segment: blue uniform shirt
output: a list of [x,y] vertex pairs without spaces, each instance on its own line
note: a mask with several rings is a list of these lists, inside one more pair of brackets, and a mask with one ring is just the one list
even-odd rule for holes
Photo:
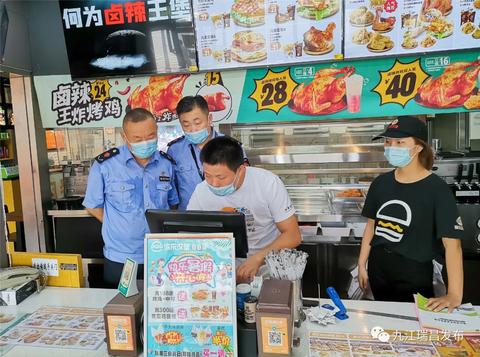
[[93,164],[89,174],[86,195],[82,205],[88,208],[104,208],[102,234],[104,242],[104,255],[108,260],[124,263],[126,256],[143,265],[144,255],[144,237],[149,231],[144,213],[146,209],[169,209],[169,206],[178,204],[178,196],[173,182],[174,178],[173,163],[156,151],[145,168],[137,163],[126,145],[118,147],[119,154],[104,159],[101,164],[97,161]]
[[[186,210],[189,201],[197,185],[203,181],[203,166],[200,157],[200,148],[196,145],[191,143],[183,137],[181,137],[174,140],[168,144],[168,149],[167,153],[176,161],[175,170],[176,187],[179,195],[179,210]],[[212,137],[223,136],[223,134],[217,133],[214,129]]]

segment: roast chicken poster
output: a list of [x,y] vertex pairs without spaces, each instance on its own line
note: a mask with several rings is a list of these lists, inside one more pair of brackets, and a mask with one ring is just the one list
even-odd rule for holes
[[344,21],[345,25],[345,58],[368,57],[383,55],[392,55],[422,53],[455,49],[461,49],[476,48],[480,46],[480,0],[346,0]]
[[480,51],[471,52],[429,55],[420,57],[403,57],[349,62],[345,61],[328,64],[307,65],[287,68],[248,70],[246,78],[239,113],[236,121],[240,123],[331,119],[349,119],[369,117],[447,113],[452,112],[480,111]]
[[342,0],[213,0],[209,1],[193,0],[199,67],[203,70],[213,70],[227,68],[242,68],[247,67],[342,59],[342,39],[343,35],[342,16]]
[[177,103],[183,96],[200,94],[206,98],[215,124],[334,119],[352,119],[366,117],[448,113],[453,112],[480,111],[480,51],[449,53],[360,61],[344,61],[325,64],[306,64],[301,66],[279,67],[231,71],[115,79],[72,81],[69,76],[38,76],[34,78],[44,128],[65,127],[69,128],[88,127],[120,127],[127,110],[140,107],[151,111],[159,123],[172,123],[178,120],[175,110]]

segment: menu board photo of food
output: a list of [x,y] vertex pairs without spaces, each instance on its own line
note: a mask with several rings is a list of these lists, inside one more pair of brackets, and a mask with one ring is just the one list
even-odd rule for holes
[[196,29],[198,54],[201,70],[208,70],[306,62],[339,59],[343,59],[342,48],[342,0],[212,0],[208,2],[193,0]]
[[471,48],[480,47],[480,0],[465,0],[460,2],[459,8],[455,15],[456,24],[461,27],[459,32],[457,30],[455,42],[458,46],[458,48]]
[[480,0],[351,0],[347,0],[345,14],[345,57],[349,58],[374,56],[377,52],[391,55],[407,54],[472,48],[480,47]]
[[388,0],[347,0],[345,12],[345,57],[349,58],[374,56],[380,53],[385,53],[389,55],[398,53],[399,44],[397,38],[399,23],[398,19],[399,15],[399,6],[388,6]]

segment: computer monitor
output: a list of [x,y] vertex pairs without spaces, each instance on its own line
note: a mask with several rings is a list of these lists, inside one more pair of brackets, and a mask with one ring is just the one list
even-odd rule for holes
[[235,240],[235,247],[236,257],[241,258],[246,258],[248,251],[248,244],[245,217],[243,213],[231,212],[207,211],[185,211],[163,210],[146,210],[146,217],[151,233],[233,233]]

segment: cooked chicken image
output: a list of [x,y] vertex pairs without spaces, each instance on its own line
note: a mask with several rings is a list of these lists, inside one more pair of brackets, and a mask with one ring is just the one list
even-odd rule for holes
[[438,10],[444,15],[450,11],[451,11],[452,7],[452,0],[424,0],[422,7],[422,13],[424,13],[428,10],[432,9],[436,9]]
[[473,95],[467,99],[464,104],[464,107],[469,110],[475,110],[480,109],[480,95]]
[[210,112],[221,111],[226,109],[227,105],[226,100],[230,100],[230,96],[226,95],[227,94],[220,92],[216,92],[218,93],[203,95],[204,99],[207,101],[208,107]]
[[133,92],[127,100],[128,104],[132,109],[137,108],[144,108],[149,110],[156,118],[160,118],[164,112],[168,112],[175,113],[177,103],[178,103],[181,98],[185,82],[189,75],[185,74],[183,75],[177,75],[155,76],[150,77],[148,85],[142,89],[142,86],[138,86]]
[[296,88],[292,95],[292,109],[298,112],[306,114],[321,114],[325,112],[333,112],[341,110],[346,107],[344,99],[346,92],[345,78],[356,72],[354,67],[345,67],[340,69],[332,68],[328,68],[317,71],[312,82],[306,85],[303,83]]
[[319,30],[312,26],[304,35],[304,40],[305,46],[307,50],[315,52],[319,52],[327,50],[332,44],[333,38],[333,32],[336,27],[336,23],[330,22],[325,31]]
[[418,93],[422,104],[438,108],[445,108],[459,106],[463,105],[472,94],[476,86],[477,77],[480,72],[480,60],[472,62],[459,62],[447,66],[442,74],[436,78],[431,77],[420,86]]

